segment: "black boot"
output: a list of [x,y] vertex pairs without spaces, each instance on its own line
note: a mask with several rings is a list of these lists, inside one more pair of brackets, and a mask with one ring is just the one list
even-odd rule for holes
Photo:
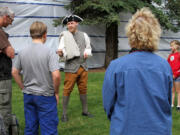
[[69,96],[63,96],[63,114],[61,118],[62,123],[63,122],[67,122],[68,121],[67,112],[67,108],[69,100]]
[[80,94],[80,98],[82,105],[82,115],[87,117],[91,117],[90,118],[94,116],[88,112],[87,101],[87,96],[85,93],[84,95]]

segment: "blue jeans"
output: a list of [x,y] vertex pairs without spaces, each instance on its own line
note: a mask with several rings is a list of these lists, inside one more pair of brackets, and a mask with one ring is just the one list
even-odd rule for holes
[[39,96],[27,94],[24,94],[24,103],[25,121],[25,135],[38,135],[38,129],[40,124],[41,134],[42,135],[58,135],[57,129],[58,123],[58,118],[57,105],[55,96],[48,96],[50,97],[44,96]]

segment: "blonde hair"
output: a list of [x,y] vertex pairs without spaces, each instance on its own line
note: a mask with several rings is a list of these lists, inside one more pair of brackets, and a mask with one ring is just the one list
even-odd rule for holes
[[170,45],[173,46],[175,45],[177,50],[179,51],[180,49],[180,42],[178,40],[174,40],[170,42]]
[[152,52],[156,50],[157,50],[157,48],[159,40],[161,34],[161,30],[160,25],[158,21],[149,9],[150,8],[143,8],[139,10],[133,15],[131,21],[130,19],[126,27],[126,34],[129,40],[129,41],[131,48],[135,48],[139,50],[143,50]]
[[47,26],[42,22],[36,21],[35,23],[34,21],[30,27],[30,34],[33,39],[41,39],[44,34],[47,33]]

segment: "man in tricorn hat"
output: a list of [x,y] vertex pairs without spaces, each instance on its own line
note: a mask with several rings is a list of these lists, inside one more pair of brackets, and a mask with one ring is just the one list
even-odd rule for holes
[[63,24],[67,26],[68,31],[63,31],[60,35],[60,39],[59,48],[57,52],[59,54],[60,58],[64,58],[65,60],[65,70],[64,68],[65,74],[64,86],[63,95],[63,114],[61,119],[63,123],[68,121],[67,112],[67,108],[70,96],[71,93],[76,82],[78,87],[78,88],[82,105],[82,115],[88,117],[92,117],[92,115],[88,112],[87,101],[87,86],[88,74],[87,70],[88,70],[86,62],[87,58],[92,55],[91,52],[90,40],[87,34],[78,30],[78,23],[82,21],[83,21],[83,19],[76,15],[72,15],[65,17],[62,22]]

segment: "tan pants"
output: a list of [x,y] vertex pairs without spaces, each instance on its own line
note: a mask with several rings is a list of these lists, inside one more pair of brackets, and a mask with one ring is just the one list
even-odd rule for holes
[[63,92],[63,96],[70,96],[71,93],[74,87],[75,83],[77,83],[78,89],[80,94],[86,94],[87,92],[87,87],[88,73],[84,68],[80,67],[76,73],[65,73],[64,88]]
[[11,82],[12,84],[11,80],[4,80],[0,81],[0,113],[2,116],[4,120],[5,128],[5,132],[6,130],[7,135],[9,134],[9,127],[11,123],[11,102],[12,90],[12,86]]

